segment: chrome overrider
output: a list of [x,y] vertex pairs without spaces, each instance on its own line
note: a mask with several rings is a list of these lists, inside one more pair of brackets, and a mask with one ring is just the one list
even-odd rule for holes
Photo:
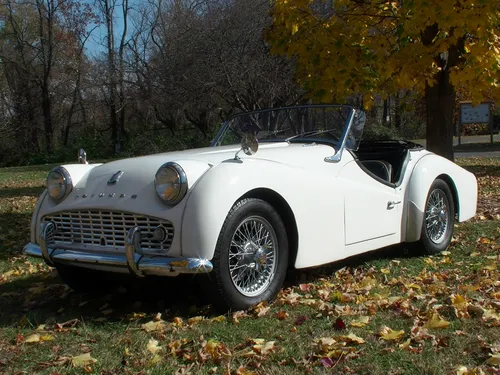
[[212,263],[208,259],[196,258],[153,256],[148,256],[142,253],[140,246],[140,228],[136,226],[130,229],[127,233],[125,244],[125,254],[101,254],[90,252],[78,251],[55,248],[53,249],[48,246],[48,235],[58,228],[51,222],[42,224],[39,240],[40,245],[29,243],[24,247],[23,252],[26,255],[41,258],[50,266],[54,266],[59,263],[78,266],[79,265],[96,269],[103,268],[118,268],[118,272],[127,272],[138,277],[143,277],[147,275],[166,276],[175,276],[178,274],[186,274],[207,273],[212,271],[213,267]]

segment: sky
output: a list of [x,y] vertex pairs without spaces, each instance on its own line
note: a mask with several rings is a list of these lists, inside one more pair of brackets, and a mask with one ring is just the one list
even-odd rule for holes
[[[102,24],[94,30],[93,30],[92,34],[86,43],[85,48],[86,52],[89,57],[94,57],[106,51],[106,25]],[[115,42],[119,42],[120,38],[119,37],[123,31],[123,21],[122,2],[121,0],[117,0],[114,15],[114,26]],[[129,6],[133,6],[138,0],[129,0]],[[93,24],[88,26],[88,30],[91,30],[96,26]],[[98,10],[93,9],[97,14]],[[94,2],[88,1],[92,4]]]

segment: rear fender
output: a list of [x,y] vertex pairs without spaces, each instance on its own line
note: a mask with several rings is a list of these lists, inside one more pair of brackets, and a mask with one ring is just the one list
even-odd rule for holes
[[430,187],[436,178],[442,178],[449,186],[454,196],[456,210],[459,222],[465,221],[471,218],[475,215],[477,206],[477,181],[475,175],[454,163],[449,160],[435,154],[430,153],[424,156],[416,163],[406,190],[406,225],[403,232],[403,241],[410,242],[419,240],[420,238],[425,211],[425,204]]

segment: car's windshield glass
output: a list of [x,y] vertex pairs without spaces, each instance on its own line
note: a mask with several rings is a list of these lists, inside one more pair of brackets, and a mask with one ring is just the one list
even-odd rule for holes
[[239,143],[243,134],[248,133],[254,134],[260,142],[271,141],[292,141],[306,138],[328,140],[337,144],[342,140],[353,112],[352,107],[336,105],[306,105],[308,106],[289,107],[270,109],[236,115],[227,121],[218,136],[214,141],[213,145],[227,145]]

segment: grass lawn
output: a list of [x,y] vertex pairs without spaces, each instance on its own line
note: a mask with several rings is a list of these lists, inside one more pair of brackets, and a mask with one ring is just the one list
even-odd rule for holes
[[127,293],[122,288],[95,295],[75,293],[62,284],[56,273],[40,262],[20,255],[22,247],[29,241],[29,224],[32,210],[43,188],[46,175],[51,166],[39,166],[0,169],[0,374],[333,374],[500,374],[500,158],[469,158],[456,161],[476,174],[481,188],[477,216],[471,221],[456,225],[454,239],[448,251],[433,257],[416,256],[403,246],[385,249],[320,268],[291,274],[276,301],[269,306],[261,305],[250,311],[219,316],[201,302],[202,297],[189,278],[164,282],[156,293]]

